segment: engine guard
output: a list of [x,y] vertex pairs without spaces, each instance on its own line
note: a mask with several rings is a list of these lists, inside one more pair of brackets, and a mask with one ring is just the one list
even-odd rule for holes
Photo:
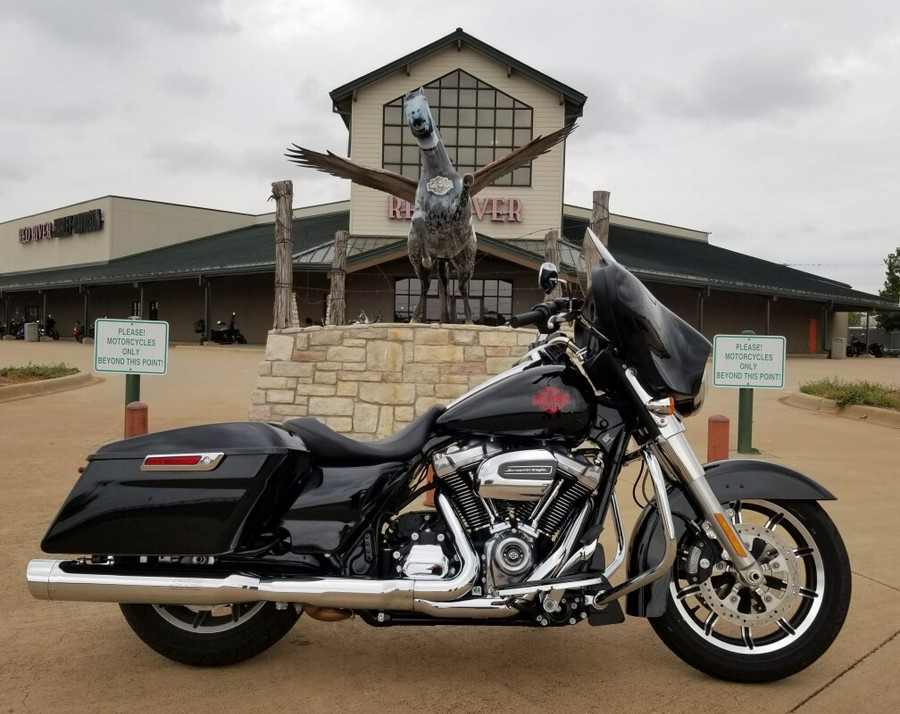
[[[798,471],[776,464],[751,460],[727,460],[705,464],[706,477],[719,502],[724,504],[736,500],[760,498],[779,500],[836,500],[835,496],[822,486]],[[632,534],[628,558],[628,576],[646,571],[661,560],[665,545],[658,512],[650,505],[641,514]],[[662,577],[650,584],[627,595],[626,610],[627,615],[642,617],[658,617],[664,613],[669,577]],[[697,514],[681,486],[672,486],[667,490],[672,514],[680,514],[693,521]],[[680,540],[685,531],[685,521],[681,518],[675,518],[676,539]]]

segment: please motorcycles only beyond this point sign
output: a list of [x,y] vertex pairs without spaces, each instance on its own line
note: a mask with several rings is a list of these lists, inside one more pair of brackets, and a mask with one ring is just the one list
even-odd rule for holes
[[94,372],[133,374],[166,375],[167,370],[168,322],[162,321],[97,319],[95,325],[94,360]]
[[758,388],[780,389],[784,387],[785,359],[785,338],[781,336],[737,335],[715,335],[714,340],[713,383],[715,387]]

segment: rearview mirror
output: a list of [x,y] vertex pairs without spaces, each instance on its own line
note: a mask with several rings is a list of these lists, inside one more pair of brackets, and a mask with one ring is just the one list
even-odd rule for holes
[[555,288],[559,282],[559,273],[557,268],[553,263],[545,262],[540,266],[538,278],[538,284],[543,293],[549,295]]

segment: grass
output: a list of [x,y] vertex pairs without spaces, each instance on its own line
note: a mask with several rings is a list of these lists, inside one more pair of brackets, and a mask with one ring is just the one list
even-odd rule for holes
[[81,371],[74,367],[70,367],[63,363],[43,365],[34,365],[30,363],[23,367],[0,367],[0,384],[12,384],[51,379],[72,375]]
[[900,385],[887,386],[863,380],[848,381],[837,378],[826,378],[805,383],[800,386],[800,392],[829,399],[835,401],[838,407],[853,405],[870,406],[900,411]]

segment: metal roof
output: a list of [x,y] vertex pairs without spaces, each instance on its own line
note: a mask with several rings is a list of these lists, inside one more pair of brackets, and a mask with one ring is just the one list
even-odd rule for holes
[[[619,261],[643,280],[830,303],[837,310],[897,309],[890,300],[851,289],[849,285],[715,246],[705,242],[626,227],[610,225],[610,249]],[[253,225],[113,260],[106,263],[0,275],[0,291],[8,292],[130,282],[147,282],[190,277],[270,272],[274,270],[274,222]],[[296,270],[327,272],[332,267],[334,234],[349,227],[349,211],[344,210],[293,220],[294,262]],[[348,248],[348,268],[350,272],[406,256],[406,237],[351,236]],[[521,265],[537,266],[543,261],[544,239],[531,238],[502,240],[478,234],[479,250]],[[561,246],[561,270],[574,274],[586,221],[567,216]]]

